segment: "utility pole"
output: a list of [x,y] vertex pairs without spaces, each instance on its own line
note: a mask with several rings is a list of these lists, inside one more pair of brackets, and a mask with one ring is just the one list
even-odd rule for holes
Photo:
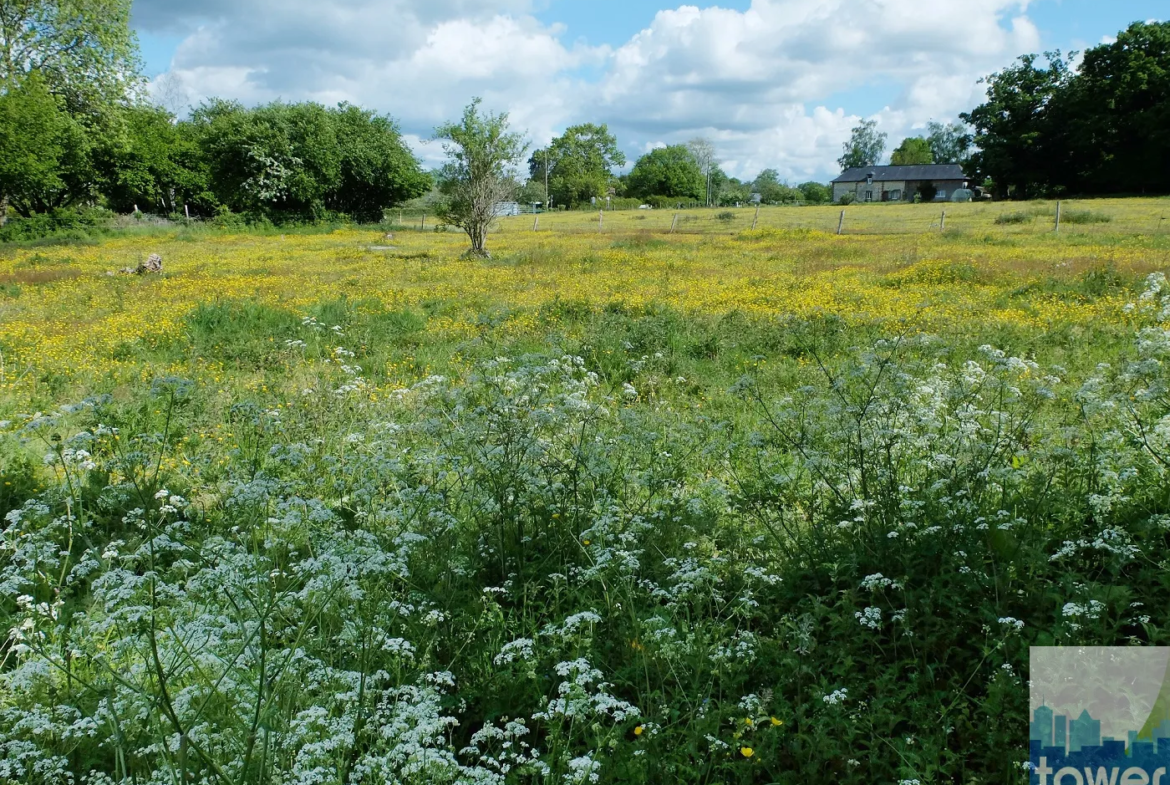
[[549,205],[549,151],[547,147],[545,150],[545,173],[544,171],[545,179],[545,210],[548,211],[550,206]]

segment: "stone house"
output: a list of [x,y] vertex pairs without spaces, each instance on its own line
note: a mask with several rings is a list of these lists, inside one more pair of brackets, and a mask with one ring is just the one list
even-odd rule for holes
[[845,193],[853,193],[856,202],[912,201],[915,194],[928,184],[937,189],[933,201],[947,201],[956,189],[966,189],[968,180],[959,164],[931,164],[929,165],[856,167],[847,170],[831,182],[833,203],[840,202]]

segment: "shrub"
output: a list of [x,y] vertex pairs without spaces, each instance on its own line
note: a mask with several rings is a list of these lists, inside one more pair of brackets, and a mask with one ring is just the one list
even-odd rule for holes
[[1061,223],[1078,224],[1108,223],[1112,221],[1112,216],[1102,213],[1087,209],[1079,210],[1070,209],[1061,211]]
[[732,211],[721,211],[715,216],[716,220],[726,223],[734,221],[737,217],[736,213]]
[[996,216],[995,220],[995,224],[1000,225],[1008,225],[1023,224],[1032,222],[1035,216],[1030,213],[1022,211],[1003,213]]
[[104,234],[111,226],[115,214],[100,208],[80,208],[78,209],[60,209],[45,213],[35,214],[27,218],[17,218],[9,220],[4,226],[0,227],[0,242],[24,242],[68,234],[79,237]]
[[856,200],[856,196],[854,192],[846,192],[839,198],[838,203],[842,205],[849,205],[853,204]]

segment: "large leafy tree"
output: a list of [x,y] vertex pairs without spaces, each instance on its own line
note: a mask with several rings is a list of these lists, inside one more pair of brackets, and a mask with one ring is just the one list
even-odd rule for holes
[[117,113],[112,129],[94,148],[94,159],[100,180],[100,189],[112,209],[126,213],[137,207],[145,211],[183,212],[185,206],[205,215],[219,203],[211,191],[208,167],[190,123],[175,123],[173,116],[162,108],[146,105],[132,105]]
[[934,163],[945,164],[963,164],[970,158],[971,136],[969,130],[965,126],[955,123],[942,124],[936,121],[930,121],[927,126],[928,133],[927,138]]
[[813,204],[822,204],[830,202],[832,197],[832,192],[829,186],[812,181],[800,184],[797,188],[801,191],[804,201]]
[[69,111],[92,113],[123,99],[137,87],[139,66],[136,39],[129,25],[131,0],[0,0],[0,85],[15,85],[36,73],[51,92],[63,98]]
[[1065,171],[1080,178],[1069,186],[1091,192],[1164,192],[1170,189],[1167,174],[1170,170],[1170,23],[1135,23],[1119,34],[1115,41],[1087,50],[1077,74],[1070,80],[1069,88],[1059,95],[1052,108],[1052,135],[1067,148],[1067,159],[1073,164]]
[[507,114],[482,113],[480,109],[481,99],[476,98],[465,108],[461,121],[440,125],[435,132],[435,138],[442,141],[447,160],[439,172],[438,186],[445,199],[439,212],[441,219],[466,231],[471,242],[470,255],[487,257],[486,245],[488,231],[497,214],[497,205],[513,194],[516,185],[514,178],[516,168],[523,159],[527,146],[520,135],[511,131]]
[[198,108],[193,115],[193,122],[204,154],[208,160],[212,187],[222,202],[234,211],[262,214],[274,217],[320,218],[326,215],[326,198],[341,176],[341,164],[335,129],[326,109],[318,104],[295,104],[275,103],[249,110],[237,102],[214,101]]
[[761,171],[752,184],[754,192],[760,194],[761,201],[768,204],[779,204],[797,201],[802,198],[802,193],[784,183],[777,170],[769,168]]
[[891,163],[896,166],[921,165],[934,163],[935,161],[930,143],[927,139],[920,137],[905,138],[892,154]]
[[90,138],[86,128],[64,109],[62,98],[53,94],[41,79],[35,74],[0,94],[0,202],[6,199],[19,215],[26,216],[76,205],[91,200],[96,184],[96,173],[92,167]]
[[876,165],[881,158],[884,152],[888,135],[877,130],[877,120],[865,120],[853,129],[850,140],[843,144],[843,156],[837,160],[843,171],[852,168]]
[[359,220],[372,222],[382,219],[385,208],[423,195],[431,189],[431,179],[405,143],[397,126],[390,118],[350,105],[343,105],[331,112],[340,159],[340,178],[326,197],[327,206],[332,210],[349,215]]
[[684,145],[674,145],[655,149],[639,158],[629,176],[628,189],[632,194],[644,198],[655,196],[684,199],[703,200],[705,191],[705,179],[690,150]]
[[625,164],[626,158],[619,148],[616,139],[606,125],[581,124],[567,128],[563,134],[552,141],[548,148],[536,150],[528,161],[530,178],[539,184],[543,184],[547,168],[549,194],[554,203],[574,206],[590,202],[594,198],[605,197],[613,175],[612,170]]
[[1000,197],[1011,193],[1021,198],[1040,195],[1069,175],[1063,168],[1068,165],[1053,132],[1057,125],[1049,108],[1068,87],[1072,76],[1070,61],[1057,52],[1046,53],[1043,60],[1034,54],[1024,55],[1013,65],[984,79],[987,89],[987,101],[960,118],[975,128],[974,144],[980,149],[972,156],[971,167],[981,175],[992,179]]

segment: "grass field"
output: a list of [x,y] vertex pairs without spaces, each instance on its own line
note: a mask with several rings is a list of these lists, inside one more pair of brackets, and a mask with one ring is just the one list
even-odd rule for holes
[[[229,235],[190,228],[0,251],[0,509],[0,623],[13,634],[0,648],[0,779],[28,782],[286,782],[810,782],[1025,782],[1028,645],[1167,643],[1170,432],[1170,239],[1165,198],[1064,203],[1057,235],[1054,203],[945,205],[905,205],[850,205],[839,237],[840,207],[707,210],[556,214],[504,219],[489,241],[491,260],[465,260],[463,235],[400,228]],[[165,259],[161,276],[118,275],[153,252]]]

